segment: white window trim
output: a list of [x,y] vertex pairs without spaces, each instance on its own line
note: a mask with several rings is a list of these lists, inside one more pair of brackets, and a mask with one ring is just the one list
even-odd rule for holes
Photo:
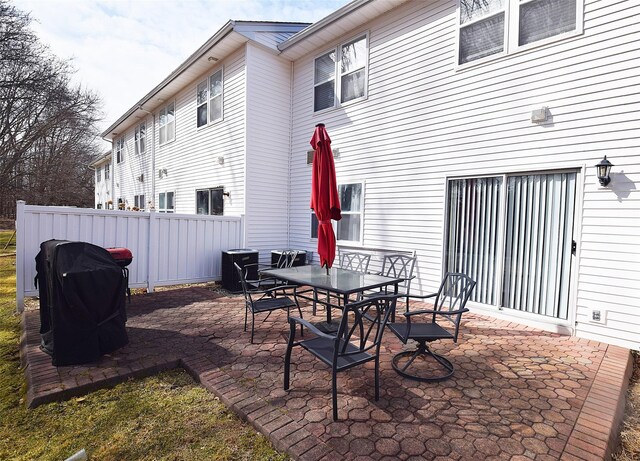
[[125,162],[125,147],[126,145],[124,136],[122,136],[116,139],[115,149],[115,152],[114,152],[116,160],[116,164],[120,164]]
[[[359,240],[338,240],[338,222],[333,220],[332,219],[332,224],[337,245],[354,246],[363,246],[363,245],[365,214],[365,201],[366,181],[360,180],[347,180],[343,181],[339,181],[337,185],[339,190],[340,185],[353,184],[360,184],[362,192],[361,195],[361,212],[349,212],[341,211],[342,216],[349,215],[361,215],[360,226],[360,231]],[[313,229],[313,217],[316,213],[312,210],[310,210],[309,223],[310,223],[309,234],[310,241],[317,241],[317,237],[312,237]]]
[[[224,66],[221,66],[212,72],[203,80],[196,83],[196,129],[201,130],[209,126],[222,122],[224,119],[224,98],[225,88],[224,77],[225,75],[224,70]],[[211,78],[218,72],[221,72],[222,91],[219,96],[221,99],[221,113],[220,118],[213,120],[210,119],[210,115],[211,101],[213,98],[210,93]],[[207,110],[206,109],[207,117],[207,122],[201,126],[197,127],[198,119],[198,108],[206,104]],[[201,104],[197,103],[198,86],[203,83],[206,83],[206,90],[207,94],[205,103]]]
[[[458,0],[456,36],[455,41],[455,55],[454,59],[456,71],[463,70],[498,60],[510,56],[519,54],[557,42],[569,39],[576,36],[582,35],[584,30],[584,2],[581,0],[576,0],[576,26],[574,30],[550,37],[521,46],[518,45],[519,33],[519,14],[520,0],[505,0],[505,30],[503,51],[475,60],[465,63],[459,64],[460,42],[460,32],[461,26],[468,26],[498,13],[484,16],[468,22],[464,24],[460,24],[460,15],[461,13],[460,0]],[[523,2],[525,4],[535,0],[528,0]]]
[[[368,99],[369,55],[370,57],[369,38],[369,31],[365,31],[355,35],[349,39],[343,41],[332,48],[326,49],[322,52],[314,56],[312,62],[312,80],[311,109],[313,114],[323,114],[329,111],[348,106]],[[364,37],[365,41],[366,56],[364,69],[365,74],[364,96],[342,103],[340,102],[341,96],[341,81],[342,75],[340,67],[342,46],[349,43]],[[315,89],[318,84],[315,83],[315,60],[331,52],[335,52],[336,58],[334,73],[334,105],[327,108],[315,111]]]
[[[158,193],[158,207],[156,207],[156,210],[161,213],[175,213],[176,205],[176,194],[175,190],[166,190]],[[169,193],[173,193],[173,207],[171,211],[167,211],[166,204],[166,194]],[[161,194],[165,194],[165,208],[160,208],[160,196]]]
[[177,108],[176,104],[174,99],[174,101],[168,103],[164,106],[158,111],[158,141],[160,138],[160,128],[168,126],[168,122],[163,125],[160,124],[160,116],[163,111],[168,113],[168,107],[173,104],[173,111],[174,115],[173,124],[174,122],[173,139],[167,139],[162,143],[158,143],[159,146],[164,146],[176,140],[177,134]]
[[109,180],[110,178],[110,164],[105,164],[104,169],[104,175],[105,181]]
[[[145,154],[146,146],[146,121],[143,121],[135,127],[134,134],[134,150],[135,154],[139,156]],[[141,140],[144,140],[144,149],[141,149]],[[141,127],[144,126],[144,135],[141,135],[142,132]]]

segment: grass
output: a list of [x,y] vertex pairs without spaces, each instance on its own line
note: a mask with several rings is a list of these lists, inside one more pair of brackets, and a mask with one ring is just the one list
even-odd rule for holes
[[[275,451],[266,438],[241,421],[210,393],[198,385],[183,370],[175,370],[142,380],[133,380],[68,401],[43,405],[33,409],[26,409],[24,402],[25,390],[24,377],[19,365],[18,345],[20,332],[20,321],[15,312],[15,256],[2,256],[0,260],[0,460],[63,460],[85,447],[90,460],[287,460],[286,456]],[[0,231],[0,250],[12,232]]]

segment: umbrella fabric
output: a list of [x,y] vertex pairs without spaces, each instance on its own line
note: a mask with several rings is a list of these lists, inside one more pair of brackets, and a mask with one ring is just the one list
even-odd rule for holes
[[311,139],[310,143],[314,151],[312,171],[312,180],[311,207],[314,211],[319,222],[318,229],[318,250],[321,266],[331,267],[335,258],[336,242],[331,220],[341,220],[341,212],[336,179],[334,162],[330,144],[332,144],[324,124],[318,124]]

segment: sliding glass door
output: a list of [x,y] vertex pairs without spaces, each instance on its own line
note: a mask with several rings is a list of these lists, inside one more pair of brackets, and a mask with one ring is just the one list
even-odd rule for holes
[[448,185],[449,192],[445,260],[446,271],[465,272],[478,283],[471,299],[481,303],[563,319],[568,319],[569,291],[576,183],[576,172],[501,176],[451,180]]

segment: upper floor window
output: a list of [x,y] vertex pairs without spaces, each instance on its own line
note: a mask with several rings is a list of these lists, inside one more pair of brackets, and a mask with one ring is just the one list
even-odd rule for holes
[[99,182],[101,181],[101,171],[102,171],[101,167],[97,167],[96,170],[96,181]]
[[223,71],[220,69],[197,85],[197,128],[220,120],[223,118]]
[[110,166],[109,164],[105,164],[104,169],[104,176],[105,180],[109,180],[110,178]]
[[343,103],[366,97],[367,65],[367,58],[368,50],[367,35],[364,35],[342,45],[315,59],[314,64],[314,112],[338,106]]
[[124,148],[125,144],[124,140],[124,136],[116,140],[116,148],[115,146],[116,154],[116,163],[120,163],[124,161]]
[[134,137],[135,151],[136,155],[144,154],[146,145],[146,126],[145,121],[135,128]]
[[459,48],[458,65],[478,60],[488,56],[513,52],[527,45],[548,39],[571,35],[581,31],[581,25],[576,21],[581,15],[581,0],[460,0],[459,35]]
[[173,102],[160,110],[159,115],[159,144],[161,145],[174,140],[175,138],[175,103]]

